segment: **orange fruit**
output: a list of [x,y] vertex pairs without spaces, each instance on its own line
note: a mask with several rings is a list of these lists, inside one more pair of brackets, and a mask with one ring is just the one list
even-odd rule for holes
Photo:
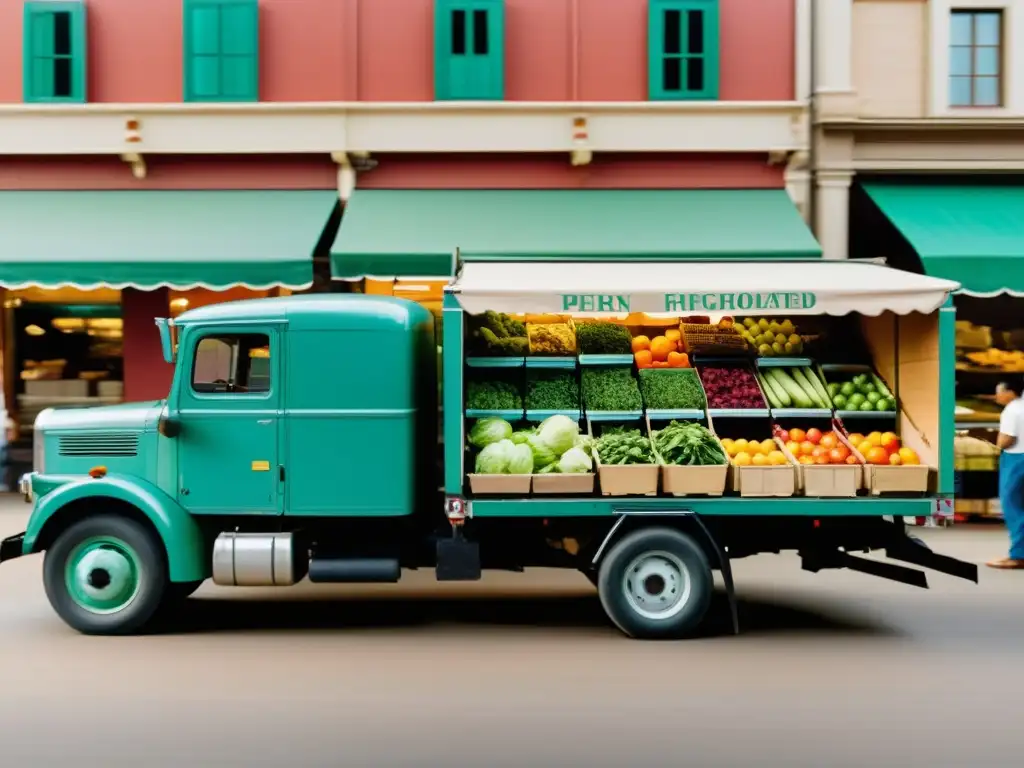
[[823,435],[820,441],[820,445],[831,450],[831,449],[836,447],[839,443],[838,437],[836,436],[834,432],[828,432]]
[[841,444],[830,449],[829,456],[832,463],[839,464],[845,463],[850,456],[850,450]]
[[821,431],[816,428],[812,428],[806,431],[806,439],[810,442],[815,444],[815,445],[819,444],[823,436]]
[[898,452],[895,452],[889,455],[889,464],[894,466],[898,466],[902,464],[901,458]]
[[858,433],[853,433],[848,436],[848,440],[851,445],[857,446],[864,442],[865,438],[862,434]]
[[664,336],[671,341],[675,342],[679,342],[681,339],[681,331],[676,328],[670,328],[665,331]]
[[873,446],[866,455],[866,458],[869,463],[876,465],[883,465],[889,463],[889,455],[887,451],[880,446]]
[[795,456],[800,454],[800,445],[798,442],[791,440],[785,442],[785,444],[788,451]]
[[899,448],[898,454],[903,465],[918,465],[920,461],[918,456],[914,450],[906,447]]
[[668,354],[667,360],[669,367],[678,368],[687,367],[688,361],[687,357],[685,354],[674,351]]
[[753,466],[765,466],[769,464],[768,457],[763,454],[760,453],[753,455],[751,461]]
[[858,460],[855,456],[851,454],[846,458],[845,463],[849,465],[859,465],[860,462]]
[[789,431],[790,439],[798,443],[803,442],[806,438],[806,432],[803,430],[798,428],[794,428]]
[[652,367],[653,359],[652,355],[649,349],[642,349],[635,352],[634,357],[638,368],[648,368]]
[[777,448],[775,441],[772,439],[766,439],[761,442],[761,450],[765,455],[769,454]]
[[631,344],[633,353],[641,351],[650,349],[650,341],[648,337],[643,335],[633,337]]
[[803,465],[810,465],[814,463],[814,459],[810,456],[803,455],[798,458],[798,462]]
[[807,456],[812,456],[815,448],[815,446],[811,441],[804,440],[800,445],[801,454]]
[[752,459],[750,454],[746,452],[740,452],[735,456],[734,460],[734,464],[738,466],[748,466],[752,464]]
[[814,464],[819,465],[825,465],[829,464],[829,460],[828,456],[824,455],[819,455],[814,457],[813,456]]
[[867,441],[869,442],[874,446],[882,446],[882,433],[875,431],[870,433],[867,437]]
[[857,450],[861,455],[866,457],[871,450],[874,446],[869,441],[865,439],[857,446]]
[[675,344],[663,336],[658,336],[651,340],[650,346],[650,350],[655,361],[666,361],[669,354],[675,350]]

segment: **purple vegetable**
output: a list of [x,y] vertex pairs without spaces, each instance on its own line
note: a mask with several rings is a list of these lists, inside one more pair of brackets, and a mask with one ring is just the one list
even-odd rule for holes
[[699,369],[700,376],[708,397],[708,406],[712,408],[751,409],[767,407],[753,373],[746,368],[738,367],[711,366]]

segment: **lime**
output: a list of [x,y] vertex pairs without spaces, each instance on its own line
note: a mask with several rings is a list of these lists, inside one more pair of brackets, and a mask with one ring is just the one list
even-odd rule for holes
[[854,408],[859,409],[863,403],[867,402],[865,396],[858,392],[849,396],[848,399],[849,404]]
[[836,383],[829,383],[827,389],[829,395],[834,398],[840,391],[840,385]]
[[864,402],[860,404],[859,409],[861,411],[875,411],[875,405],[869,401],[865,400]]
[[832,397],[835,408],[842,410],[845,409],[848,403],[847,397],[842,394],[837,394]]
[[889,399],[885,398],[881,398],[876,404],[876,410],[881,411],[895,411],[895,405],[893,401]]
[[851,382],[847,382],[841,385],[840,391],[844,395],[849,397],[857,393],[855,385]]
[[861,391],[865,393],[865,394],[877,391],[876,390],[876,386],[870,382],[865,382],[861,387]]
[[874,404],[883,399],[881,395],[876,391],[870,391],[866,394],[866,398],[870,403]]

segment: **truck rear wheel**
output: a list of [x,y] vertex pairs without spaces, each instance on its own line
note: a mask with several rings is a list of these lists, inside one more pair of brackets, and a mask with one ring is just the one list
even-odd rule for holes
[[168,581],[164,554],[161,544],[151,532],[137,522],[120,516],[104,515],[85,519],[67,528],[46,551],[44,562],[44,587],[52,607],[69,626],[85,634],[119,635],[137,633],[154,617],[165,596]]
[[713,575],[705,553],[699,543],[684,533],[668,528],[647,528],[627,535],[615,545],[601,562],[597,586],[602,605],[609,618],[628,636],[640,639],[676,638],[690,633],[703,621],[710,604],[714,587]]

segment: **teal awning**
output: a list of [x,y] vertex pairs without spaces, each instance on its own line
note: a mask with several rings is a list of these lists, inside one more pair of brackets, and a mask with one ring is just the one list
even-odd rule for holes
[[930,186],[867,184],[863,188],[883,213],[903,235],[918,254],[927,274],[961,283],[963,294],[989,296],[1005,293],[1024,295],[1024,187],[1011,186],[958,185],[952,186],[938,185]]
[[336,191],[274,191],[0,191],[0,284],[8,288],[73,286],[84,290],[98,287],[151,289],[164,286],[180,289],[199,287],[222,289],[237,285],[260,289],[280,286],[298,289],[312,284],[312,255],[337,202]]
[[789,259],[820,258],[822,251],[784,190],[356,190],[347,204],[332,252],[332,275],[337,279],[451,276],[456,248],[464,259],[478,261],[654,260],[661,261],[743,258]]

